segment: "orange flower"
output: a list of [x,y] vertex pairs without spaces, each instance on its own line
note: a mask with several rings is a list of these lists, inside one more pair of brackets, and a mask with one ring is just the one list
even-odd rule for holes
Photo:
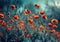
[[19,16],[18,15],[14,15],[14,17],[17,21],[19,18]]
[[40,25],[41,30],[42,29],[43,29],[47,28],[43,25]]
[[0,18],[4,18],[4,14],[0,13]]
[[4,20],[1,25],[3,26],[7,26],[7,24]]
[[51,27],[54,25],[52,23],[48,23],[48,26]]
[[41,6],[39,4],[35,4],[35,7],[38,8]]
[[24,12],[25,15],[27,15],[31,13],[31,11],[27,9],[25,9]]
[[27,35],[26,33],[26,37],[30,38],[28,37],[32,36],[28,33]]
[[50,30],[50,33],[55,33],[57,31],[55,30]]
[[39,19],[39,16],[37,15],[34,16],[35,19]]
[[24,29],[24,23],[20,23],[20,25],[19,25],[21,29]]
[[32,19],[28,19],[28,21],[31,25],[33,22],[33,20]]
[[58,24],[58,20],[56,19],[52,19],[51,22],[55,24]]
[[15,9],[16,7],[13,3],[11,6],[12,9]]
[[43,15],[42,18],[46,20],[48,19],[46,15]]
[[44,11],[40,11],[39,14],[44,15],[46,13]]
[[57,28],[58,26],[57,25],[53,25],[53,28]]

